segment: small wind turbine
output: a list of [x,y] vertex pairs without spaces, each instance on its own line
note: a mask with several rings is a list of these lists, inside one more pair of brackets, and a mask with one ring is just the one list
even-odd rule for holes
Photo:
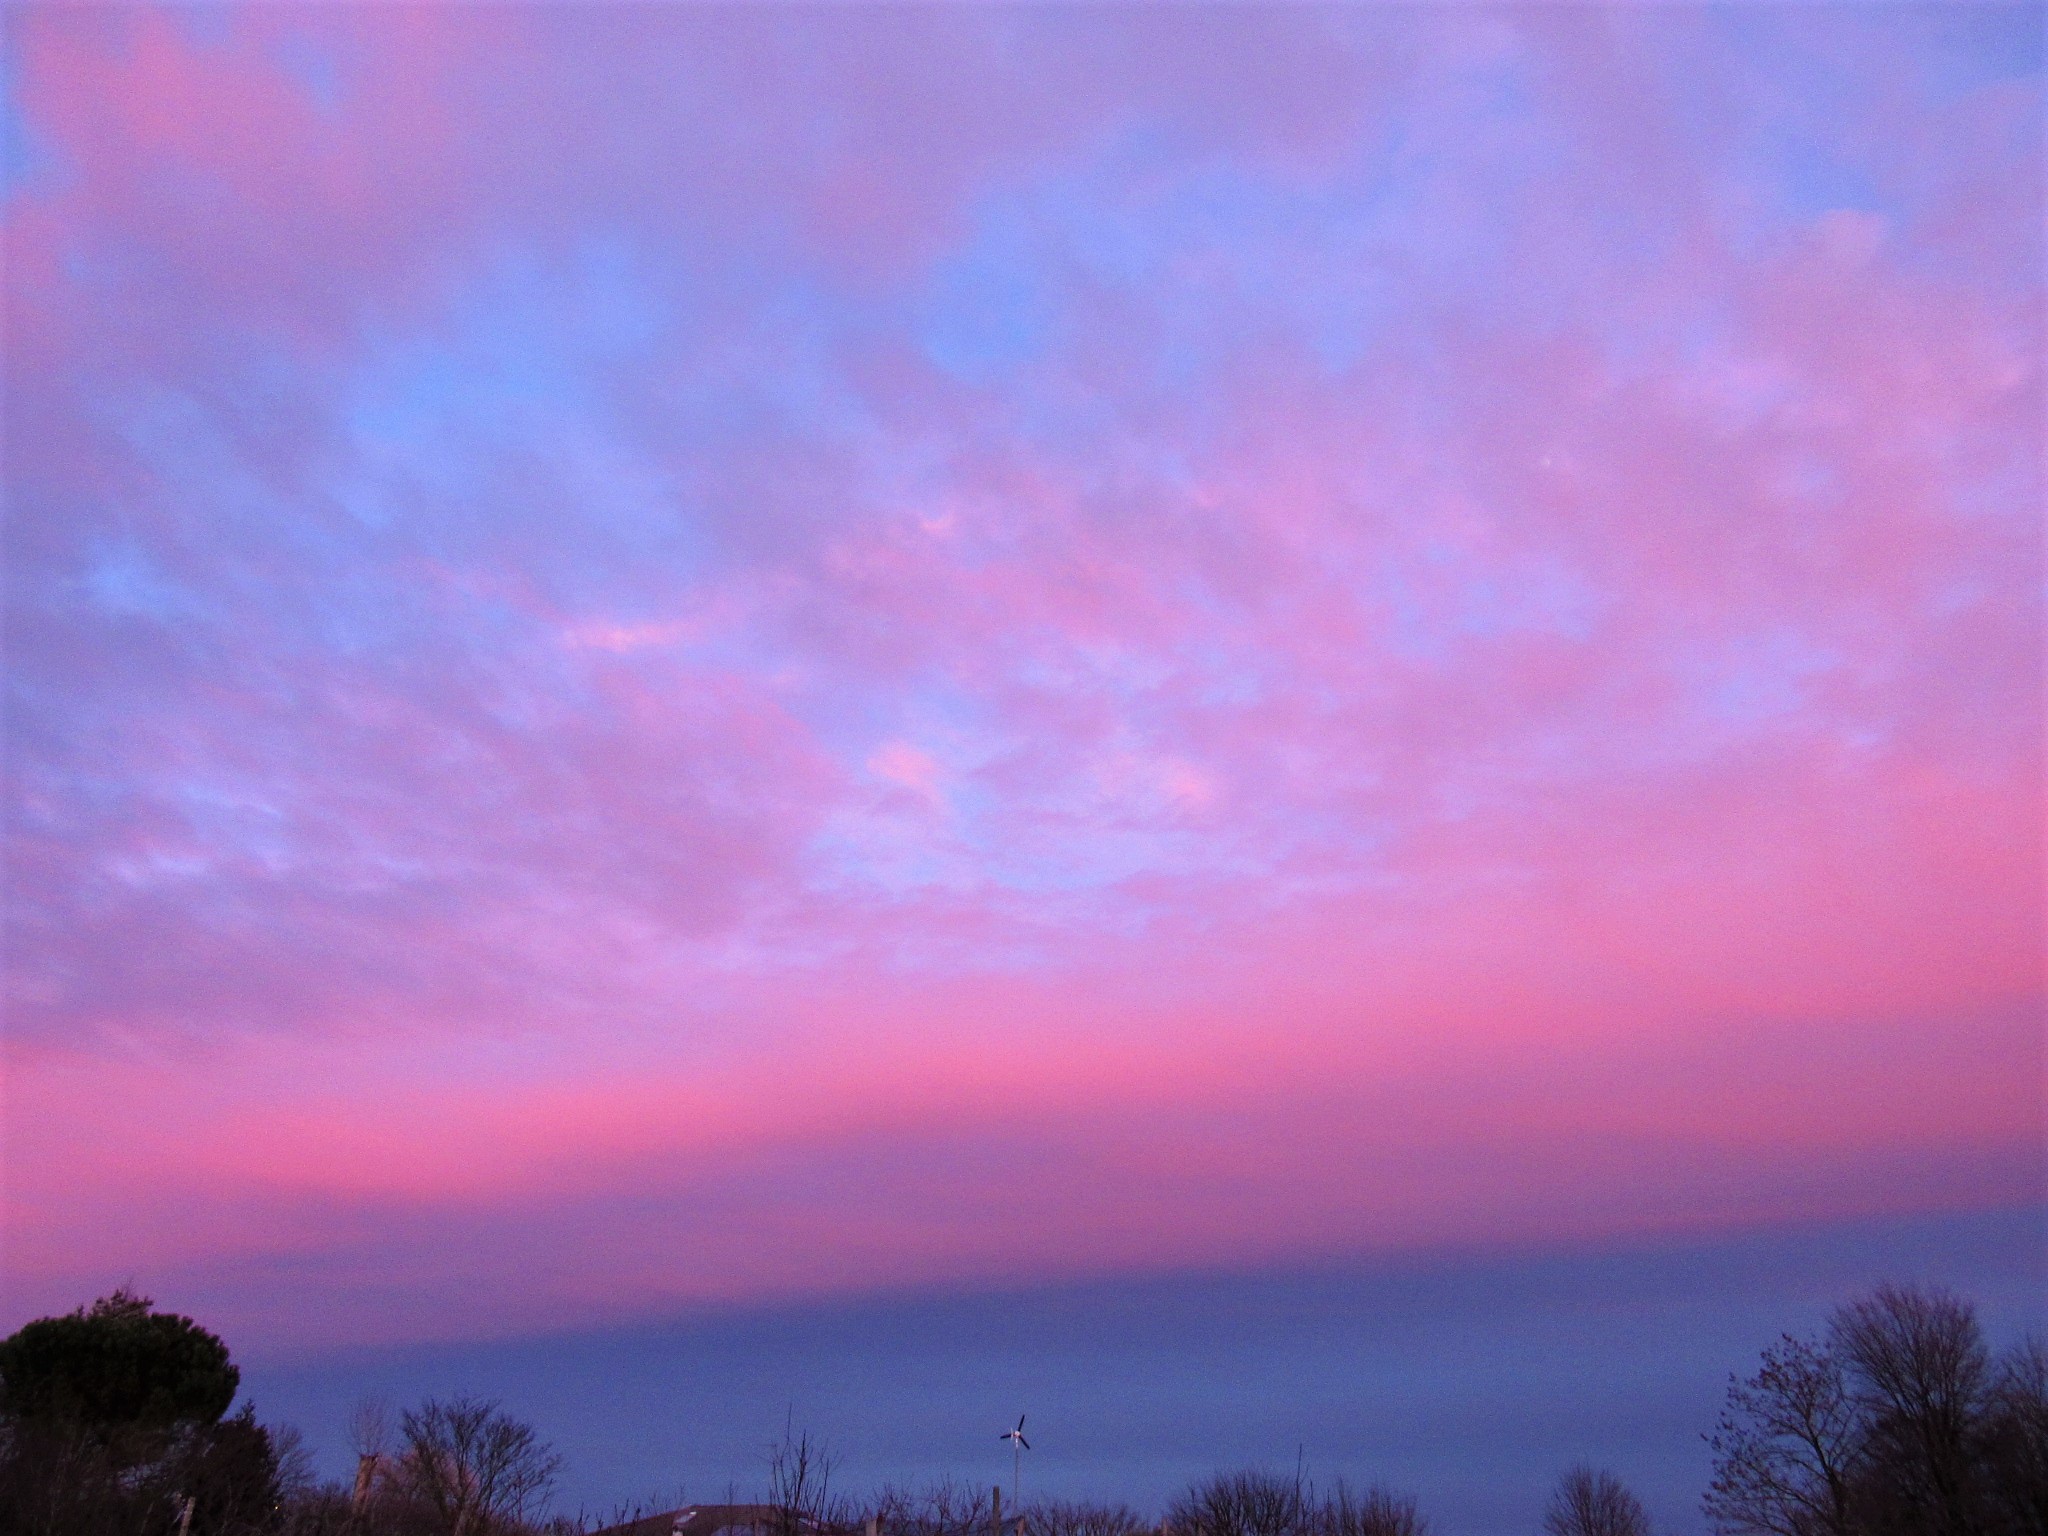
[[1031,1448],[1023,1433],[1025,1415],[1021,1414],[1017,1426],[999,1436],[999,1440],[1010,1441],[1013,1446],[1013,1502],[1021,1513],[1020,1482],[1022,1450]]

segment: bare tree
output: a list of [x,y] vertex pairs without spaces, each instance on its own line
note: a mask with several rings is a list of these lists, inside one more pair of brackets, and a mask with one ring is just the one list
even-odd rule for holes
[[986,1489],[947,1478],[910,1488],[886,1484],[877,1494],[869,1511],[885,1536],[983,1536],[989,1524],[989,1504]]
[[840,1457],[806,1431],[796,1431],[788,1420],[781,1440],[769,1448],[770,1500],[777,1512],[778,1536],[796,1536],[799,1532],[812,1531],[829,1522],[836,1512],[829,1487]]
[[389,1406],[383,1398],[367,1397],[357,1401],[351,1412],[348,1428],[349,1441],[358,1458],[349,1493],[349,1509],[358,1520],[366,1518],[378,1494],[380,1480],[388,1481],[389,1468],[387,1463],[392,1437]]
[[1310,1499],[1300,1472],[1290,1476],[1248,1470],[1215,1475],[1189,1489],[1169,1508],[1168,1521],[1174,1530],[1190,1536],[1299,1536],[1309,1524]]
[[294,1424],[278,1424],[267,1427],[276,1467],[276,1487],[281,1497],[288,1499],[304,1495],[319,1485],[312,1454],[303,1434]]
[[598,1513],[583,1509],[574,1517],[560,1517],[552,1524],[566,1532],[579,1533],[604,1531],[657,1518],[687,1504],[684,1488],[679,1484],[672,1492],[643,1496],[639,1498],[614,1502],[608,1511]]
[[1944,1536],[1975,1536],[1977,1495],[1973,1440],[1989,1382],[1989,1360],[1973,1308],[1943,1288],[1881,1286],[1870,1296],[1839,1309],[1831,1320],[1830,1341],[1849,1374],[1868,1423],[1860,1497],[1873,1527]]
[[401,1448],[392,1476],[408,1501],[427,1514],[440,1536],[490,1536],[524,1520],[554,1484],[562,1462],[532,1427],[501,1412],[496,1404],[464,1397],[445,1401],[432,1399],[402,1415],[399,1428]]
[[1083,1502],[1042,1501],[1032,1504],[1027,1517],[1027,1529],[1031,1536],[1138,1536],[1148,1530],[1146,1523],[1127,1505]]
[[387,1401],[378,1397],[365,1397],[357,1401],[351,1411],[348,1423],[348,1436],[351,1447],[358,1456],[380,1456],[389,1450],[391,1441],[390,1410]]
[[2038,1339],[2028,1338],[2000,1359],[1988,1394],[1979,1438],[1989,1510],[1988,1528],[1999,1536],[2048,1536],[2048,1351]]
[[1427,1536],[1428,1522],[1419,1515],[1416,1499],[1375,1484],[1356,1494],[1340,1478],[1328,1494],[1313,1505],[1310,1523],[1313,1536]]
[[1582,1464],[1569,1469],[1560,1479],[1542,1521],[1548,1536],[1649,1536],[1649,1520],[1642,1505],[1620,1480],[1609,1473]]
[[1746,1380],[1731,1379],[1726,1408],[1708,1441],[1714,1453],[1714,1477],[1701,1507],[1716,1529],[1731,1536],[1849,1536],[1851,1525],[1851,1478],[1863,1431],[1862,1417],[1837,1359],[1818,1345],[1786,1335],[1763,1355],[1760,1371]]

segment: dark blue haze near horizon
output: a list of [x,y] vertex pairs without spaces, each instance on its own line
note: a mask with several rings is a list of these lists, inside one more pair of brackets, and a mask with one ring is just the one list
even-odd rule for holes
[[1694,1532],[1710,1457],[1703,1442],[1728,1381],[1781,1332],[1817,1333],[1833,1306],[1884,1280],[1945,1284],[1974,1301],[1996,1345],[2041,1327],[2048,1284],[2047,1212],[2022,1208],[1973,1214],[1786,1227],[1694,1240],[1480,1258],[1439,1255],[1246,1273],[1186,1274],[993,1292],[916,1294],[702,1314],[670,1323],[483,1343],[350,1351],[311,1359],[245,1358],[245,1388],[265,1419],[298,1424],[330,1477],[348,1472],[347,1419],[356,1402],[380,1396],[396,1410],[429,1394],[481,1394],[534,1423],[565,1456],[562,1507],[601,1514],[628,1500],[710,1501],[761,1496],[769,1446],[788,1424],[817,1436],[842,1458],[833,1485],[857,1498],[886,1482],[1009,1483],[1011,1454],[996,1437],[1022,1411],[1030,1415],[1024,1496],[1127,1501],[1152,1518],[1187,1481],[1218,1469],[1250,1465],[1413,1491],[1438,1536],[1497,1536],[1535,1531],[1549,1484],[1578,1459],[1617,1470],[1644,1498],[1659,1532]]

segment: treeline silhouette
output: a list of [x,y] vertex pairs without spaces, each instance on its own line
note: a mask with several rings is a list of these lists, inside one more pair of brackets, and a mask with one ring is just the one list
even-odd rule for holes
[[1716,1529],[1739,1536],[2048,1536],[2048,1354],[2034,1337],[1994,1361],[1971,1306],[1947,1291],[1887,1286],[1836,1311],[1822,1340],[1781,1337],[1752,1376],[1732,1382],[1726,1409],[1710,1438],[1716,1469],[1702,1507]]
[[[196,1324],[123,1290],[63,1317],[39,1319],[0,1342],[0,1536],[588,1536],[595,1531],[668,1536],[670,1500],[569,1517],[549,1509],[562,1461],[533,1429],[487,1401],[431,1399],[394,1416],[367,1404],[351,1425],[358,1472],[348,1483],[320,1482],[295,1430],[259,1423],[251,1406],[229,1415],[240,1381],[224,1343]],[[1721,1419],[1707,1435],[1714,1468],[1700,1511],[1719,1536],[2048,1536],[2048,1352],[2032,1337],[1994,1357],[1969,1303],[1940,1288],[1885,1286],[1838,1309],[1818,1338],[1781,1337],[1751,1375],[1732,1377]],[[764,1501],[732,1509],[737,1528],[767,1536],[1428,1536],[1429,1524],[1412,1497],[1380,1486],[1319,1485],[1302,1472],[1225,1471],[1188,1487],[1155,1520],[1123,1504],[1041,1500],[1007,1512],[980,1487],[945,1481],[852,1497],[834,1484],[837,1457],[793,1426],[769,1453]],[[1611,1472],[1580,1465],[1563,1472],[1539,1521],[1546,1536],[1652,1536],[1644,1506]]]

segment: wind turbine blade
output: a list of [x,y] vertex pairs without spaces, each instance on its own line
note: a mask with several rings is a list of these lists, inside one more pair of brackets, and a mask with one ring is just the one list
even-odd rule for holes
[[1018,1421],[1017,1429],[1021,1432],[1025,1422],[1026,1415],[1020,1414],[1019,1423]]
[[1020,1433],[1016,1437],[1023,1448],[1027,1449],[1031,1448],[1027,1439]]

